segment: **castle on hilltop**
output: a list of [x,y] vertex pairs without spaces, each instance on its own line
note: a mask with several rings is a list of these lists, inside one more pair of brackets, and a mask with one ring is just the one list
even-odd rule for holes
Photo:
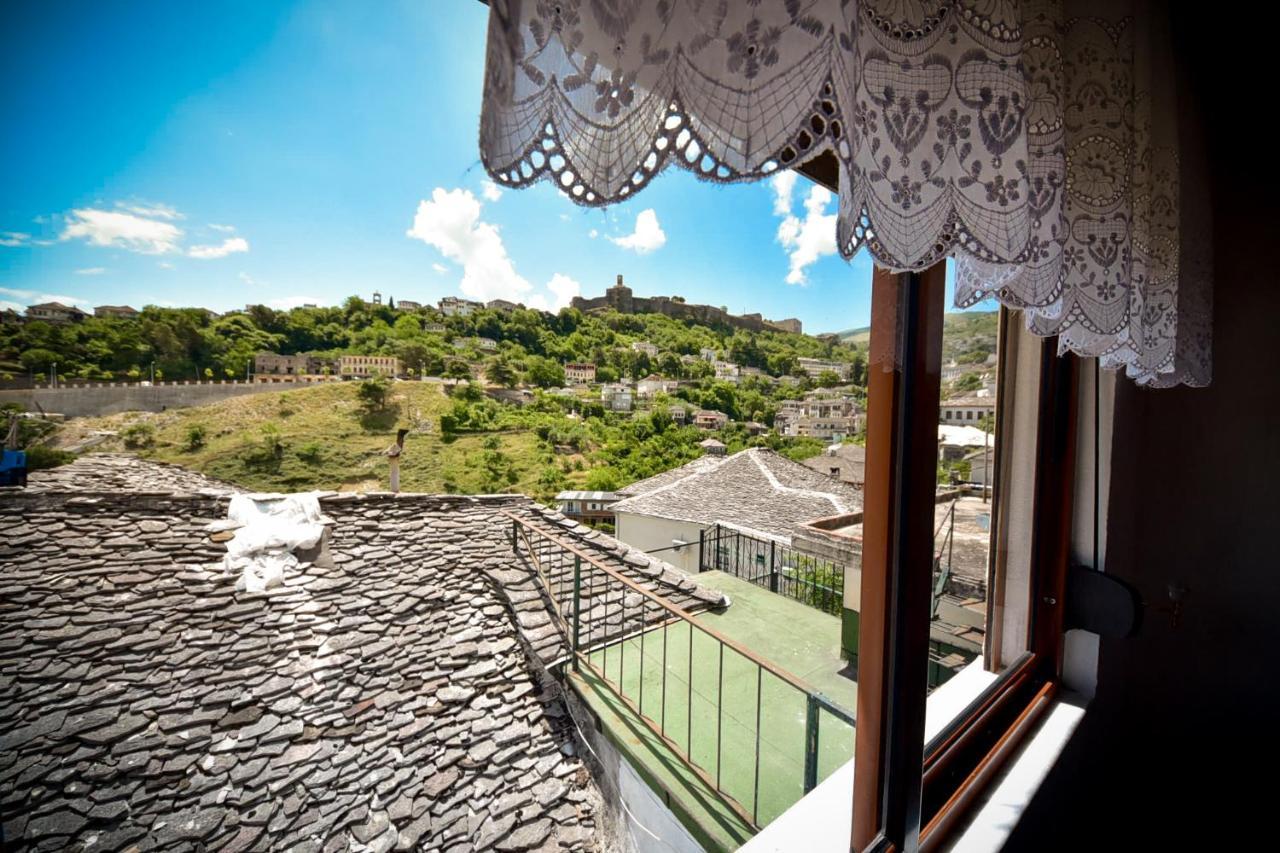
[[631,289],[623,283],[623,276],[619,274],[615,285],[607,289],[604,296],[591,298],[574,297],[570,306],[584,312],[611,308],[625,314],[644,313],[656,313],[680,319],[692,319],[703,324],[722,324],[754,331],[778,331],[799,334],[803,332],[800,319],[768,320],[758,313],[739,315],[733,315],[719,307],[687,304],[680,296],[635,297]]

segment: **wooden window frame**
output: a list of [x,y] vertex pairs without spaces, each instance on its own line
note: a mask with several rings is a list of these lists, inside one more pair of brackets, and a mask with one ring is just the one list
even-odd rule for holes
[[[919,568],[931,564],[931,553],[946,262],[940,262],[922,272],[897,274],[875,268],[872,291],[872,363],[868,372],[867,440],[857,713],[851,850],[936,850],[1051,703],[1061,674],[1064,590],[1069,557],[1074,476],[1078,362],[1074,356],[1058,357],[1055,337],[1040,342],[1034,479],[1027,649],[975,700],[926,745],[924,741],[928,650],[928,613],[931,573]],[[1009,318],[1001,309],[1000,358],[1004,362]],[[997,402],[997,468],[999,464],[999,433],[1009,415]],[[999,524],[998,495],[993,503],[993,529]]]

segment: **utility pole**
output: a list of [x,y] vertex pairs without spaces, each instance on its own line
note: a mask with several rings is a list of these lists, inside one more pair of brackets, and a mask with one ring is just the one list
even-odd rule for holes
[[57,385],[57,362],[53,361],[51,368],[51,383],[52,387],[56,389]]
[[153,360],[150,365],[150,382],[154,387],[155,381],[155,364]]

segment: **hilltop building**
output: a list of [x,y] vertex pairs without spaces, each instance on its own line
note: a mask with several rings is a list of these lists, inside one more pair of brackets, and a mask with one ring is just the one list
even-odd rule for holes
[[131,319],[137,317],[140,312],[129,306],[113,306],[103,305],[94,308],[94,316],[101,318],[105,317],[110,318]]
[[574,297],[570,306],[583,312],[612,309],[624,314],[655,313],[682,319],[688,318],[709,325],[724,325],[755,331],[781,331],[801,333],[801,321],[793,318],[777,321],[764,319],[760,314],[734,315],[719,307],[687,304],[681,297],[636,297],[630,288],[623,284],[623,276],[619,273],[615,285],[607,289],[603,296],[594,298]]
[[337,368],[338,374],[343,377],[360,378],[365,378],[376,375],[381,375],[391,377],[399,376],[402,372],[402,364],[398,358],[386,356],[372,356],[344,355],[339,357]]
[[566,381],[571,384],[587,384],[594,383],[596,378],[596,365],[593,363],[582,363],[568,362],[564,366]]
[[559,510],[570,519],[589,524],[596,524],[601,522],[614,523],[614,517],[612,506],[621,499],[617,493],[606,491],[570,491],[561,491],[555,498]]
[[26,308],[25,315],[28,320],[39,320],[56,323],[77,322],[88,316],[85,312],[77,307],[56,302],[48,302],[32,305]]
[[254,358],[254,375],[265,378],[275,376],[311,376],[322,375],[326,368],[332,368],[334,362],[312,353],[302,353],[291,355],[284,355],[264,351],[256,354]]
[[832,372],[838,375],[842,382],[846,382],[850,379],[852,368],[851,363],[830,360],[801,357],[796,360],[798,365],[811,379],[817,379],[823,372]]
[[447,317],[458,316],[468,316],[475,311],[483,308],[485,304],[452,296],[447,296],[439,300],[438,307],[442,314]]
[[976,422],[985,417],[993,415],[995,410],[995,398],[990,396],[984,397],[975,396],[969,397],[955,398],[943,401],[940,405],[940,422],[944,424],[973,426]]

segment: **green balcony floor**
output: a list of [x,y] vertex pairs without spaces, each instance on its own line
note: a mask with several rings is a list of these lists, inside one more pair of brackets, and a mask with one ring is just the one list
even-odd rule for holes
[[[597,672],[583,666],[576,683],[580,692],[601,718],[602,727],[708,849],[734,849],[751,835],[749,819],[762,827],[802,797],[807,703],[803,693],[703,632],[677,621],[592,653],[590,659]],[[727,592],[733,602],[725,612],[700,614],[695,621],[724,635],[776,667],[798,677],[850,712],[856,705],[856,684],[841,672],[839,619],[717,571],[698,575],[699,583]],[[853,728],[823,711],[819,721],[818,775],[820,781],[853,756]],[[713,792],[713,784],[734,798],[746,816],[740,815]],[[677,755],[677,750],[688,754],[709,780],[690,770]],[[673,743],[667,743],[636,716],[637,708]]]

